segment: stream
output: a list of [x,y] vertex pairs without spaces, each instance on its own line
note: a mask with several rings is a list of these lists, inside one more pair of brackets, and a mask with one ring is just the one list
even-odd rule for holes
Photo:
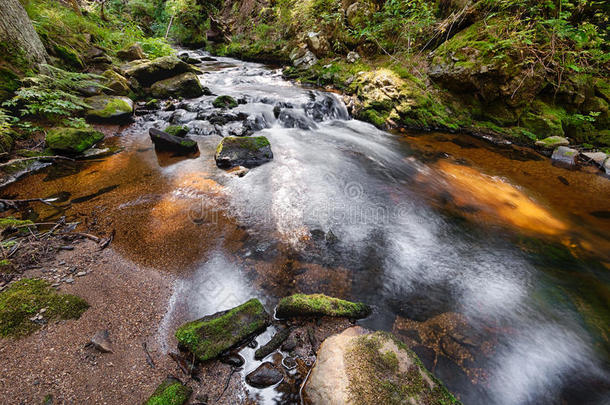
[[[176,111],[159,111],[138,116],[134,125],[106,128],[106,145],[122,149],[118,154],[76,163],[61,162],[6,188],[4,194],[22,198],[49,197],[62,208],[40,207],[30,217],[43,221],[64,215],[106,233],[117,230],[112,248],[132,262],[177,275],[173,293],[158,331],[159,344],[166,350],[174,349],[173,331],[180,323],[235,306],[256,296],[271,310],[279,298],[297,292],[317,292],[372,304],[375,314],[359,323],[366,327],[394,332],[419,355],[426,366],[467,404],[607,404],[610,397],[610,181],[586,168],[574,171],[558,168],[532,150],[506,145],[496,145],[465,135],[430,133],[388,133],[350,117],[339,95],[286,82],[277,68],[225,58],[203,62],[201,81],[216,95],[228,94],[246,103],[226,113],[212,107],[213,95],[178,103]],[[269,138],[275,159],[238,177],[216,167],[213,156],[221,135],[242,134],[245,128]],[[182,157],[154,151],[147,128],[164,128],[169,122],[188,125],[201,150],[198,156]],[[272,388],[250,391],[262,403],[298,403],[298,396]],[[259,364],[248,360],[243,376]]]

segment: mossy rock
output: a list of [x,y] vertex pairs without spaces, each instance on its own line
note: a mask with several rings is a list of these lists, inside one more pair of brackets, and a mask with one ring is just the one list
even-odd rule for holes
[[86,128],[82,129],[78,128],[59,127],[50,130],[47,132],[46,139],[47,146],[56,152],[70,154],[79,154],[88,149],[104,138],[104,134],[91,128]]
[[13,274],[17,273],[15,267],[9,259],[3,259],[1,260],[0,261],[0,274]]
[[53,46],[53,50],[56,56],[60,58],[64,63],[64,64],[73,68],[79,69],[83,69],[85,67],[79,56],[78,52],[71,48],[63,45],[56,44]]
[[217,108],[230,109],[234,108],[238,106],[238,102],[232,97],[227,95],[223,95],[218,97],[212,102],[213,106]]
[[86,301],[79,297],[67,294],[60,294],[50,287],[48,282],[38,279],[23,279],[14,283],[7,289],[0,293],[0,337],[17,337],[29,334],[38,329],[39,324],[29,320],[44,308],[43,318],[48,321],[56,319],[78,319],[89,306]]
[[273,159],[273,155],[270,144],[267,138],[263,136],[257,137],[225,137],[216,148],[215,159],[217,166],[223,168],[229,168],[237,166],[242,166],[250,168],[263,164]]
[[170,125],[164,129],[164,133],[165,132],[173,136],[184,138],[189,132],[189,127],[185,125]]
[[92,108],[86,111],[86,118],[95,121],[100,121],[116,123],[124,122],[131,119],[133,112],[133,102],[129,97],[115,96],[108,96],[102,95],[86,98],[84,101]]
[[544,149],[548,150],[552,150],[560,146],[568,146],[569,142],[566,138],[558,136],[551,136],[538,141],[536,141],[535,145]]
[[139,43],[135,43],[118,51],[117,52],[117,56],[121,59],[129,61],[136,60],[144,59],[146,57],[142,48]]
[[188,72],[173,77],[155,82],[151,87],[151,92],[154,97],[159,98],[179,97],[190,98],[199,97],[205,93],[204,89],[195,73]]
[[385,404],[456,405],[460,403],[425,367],[415,353],[409,349],[392,335],[385,332],[370,332],[360,327],[352,327],[337,335],[331,336],[323,342],[318,351],[316,364],[312,370],[303,391],[306,402],[315,405],[330,403],[340,403],[348,405],[364,404],[368,405]]
[[124,77],[113,70],[109,69],[102,74],[106,79],[105,85],[109,90],[105,92],[110,92],[111,94],[120,95],[124,96],[129,94],[131,90],[128,80]]
[[371,308],[367,305],[363,303],[356,303],[320,294],[304,295],[306,294],[297,294],[281,299],[276,309],[276,316],[279,318],[285,318],[305,316],[322,316],[345,317],[355,319],[365,318],[371,314]]
[[521,116],[520,121],[522,127],[535,134],[539,139],[553,136],[560,137],[564,137],[564,131],[562,122],[562,118],[565,116],[565,112],[562,108],[552,106],[541,101],[537,100],[532,105],[529,111]]
[[186,386],[179,380],[170,376],[164,382],[160,384],[152,395],[143,405],[184,405],[192,394],[192,390],[190,387]]
[[185,324],[179,327],[175,334],[181,349],[186,350],[193,354],[198,361],[203,362],[216,358],[226,351],[236,346],[265,329],[269,323],[269,316],[258,299],[251,299],[245,303],[229,310],[220,312]]
[[372,108],[368,108],[370,109],[365,109],[361,110],[357,113],[356,117],[361,120],[372,124],[379,128],[384,129],[389,115],[388,111],[378,111]]
[[7,132],[0,132],[0,152],[3,153],[7,153],[11,151],[14,144],[14,139],[10,131],[5,131]]
[[193,72],[195,69],[175,56],[165,56],[149,61],[136,61],[128,64],[124,70],[125,76],[132,77],[136,79],[142,86],[148,86],[155,82],[169,78],[187,72]]
[[20,79],[18,75],[12,71],[4,67],[0,67],[0,103],[10,98],[15,91],[20,87]]

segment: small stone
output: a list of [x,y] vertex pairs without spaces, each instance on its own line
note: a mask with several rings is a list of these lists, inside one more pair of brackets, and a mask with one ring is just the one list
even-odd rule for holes
[[227,173],[235,176],[240,178],[245,176],[249,171],[250,170],[242,166],[237,166],[227,170]]
[[576,165],[576,160],[579,154],[577,150],[569,148],[565,146],[561,146],[556,148],[553,153],[551,158],[554,163],[565,166],[571,167]]
[[109,338],[109,334],[108,330],[103,330],[97,332],[92,338],[90,342],[93,346],[95,348],[99,351],[103,353],[112,353],[112,346]]
[[283,378],[283,374],[274,364],[269,362],[266,362],[261,364],[258,368],[253,371],[246,376],[246,382],[250,385],[257,388],[264,388],[279,383]]
[[79,272],[75,275],[78,277],[81,277],[87,275],[87,272],[81,271],[83,272]]
[[358,61],[361,57],[360,56],[357,52],[352,51],[347,54],[347,58],[346,58],[348,63],[354,63]]
[[67,283],[73,283],[74,281],[74,279],[70,277],[68,279],[67,277],[64,281]]

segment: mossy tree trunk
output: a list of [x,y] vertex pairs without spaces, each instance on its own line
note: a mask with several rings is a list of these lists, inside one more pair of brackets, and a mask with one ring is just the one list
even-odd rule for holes
[[10,48],[16,48],[16,52],[22,52],[24,57],[32,63],[46,63],[48,58],[47,53],[24,8],[19,0],[0,0],[0,41],[4,42]]

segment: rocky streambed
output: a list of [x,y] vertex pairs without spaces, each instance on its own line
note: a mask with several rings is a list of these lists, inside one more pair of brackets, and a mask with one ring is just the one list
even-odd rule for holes
[[[300,403],[307,374],[322,384],[309,394],[314,403],[327,395],[322,383],[333,380],[339,404],[355,392],[361,398],[383,395],[420,395],[424,402],[447,394],[438,379],[465,404],[602,403],[609,391],[607,309],[609,246],[608,204],[609,182],[592,168],[573,171],[550,165],[548,159],[526,148],[493,144],[463,135],[384,132],[351,118],[339,95],[292,85],[272,68],[192,51],[181,56],[198,66],[153,82],[146,74],[153,68],[138,61],[128,68],[148,88],[177,76],[192,84],[194,74],[202,88],[199,94],[180,94],[180,84],[170,83],[175,98],[136,103],[134,124],[122,127],[99,124],[105,139],[95,146],[113,151],[90,159],[62,160],[4,189],[5,195],[23,199],[37,197],[51,203],[29,206],[25,216],[38,223],[66,216],[90,232],[113,236],[88,274],[57,286],[63,292],[83,294],[91,306],[78,320],[47,325],[24,340],[5,344],[1,354],[7,372],[2,388],[14,402],[49,392],[59,401],[142,402],[169,391],[194,403]],[[363,313],[329,317],[327,312],[283,312],[281,299],[299,293],[321,293],[371,305],[371,315],[354,323]],[[52,378],[42,370],[26,397],[13,387],[22,376],[15,364],[19,356],[30,370],[38,370],[35,355],[12,356],[24,347],[39,347],[47,335],[53,339],[42,352],[62,379]],[[113,353],[101,353],[84,346],[98,330],[108,330]],[[231,330],[219,346],[204,340]],[[352,358],[375,363],[374,373]],[[58,338],[58,329],[75,337],[70,340]],[[86,375],[94,376],[96,384],[86,384]]]

